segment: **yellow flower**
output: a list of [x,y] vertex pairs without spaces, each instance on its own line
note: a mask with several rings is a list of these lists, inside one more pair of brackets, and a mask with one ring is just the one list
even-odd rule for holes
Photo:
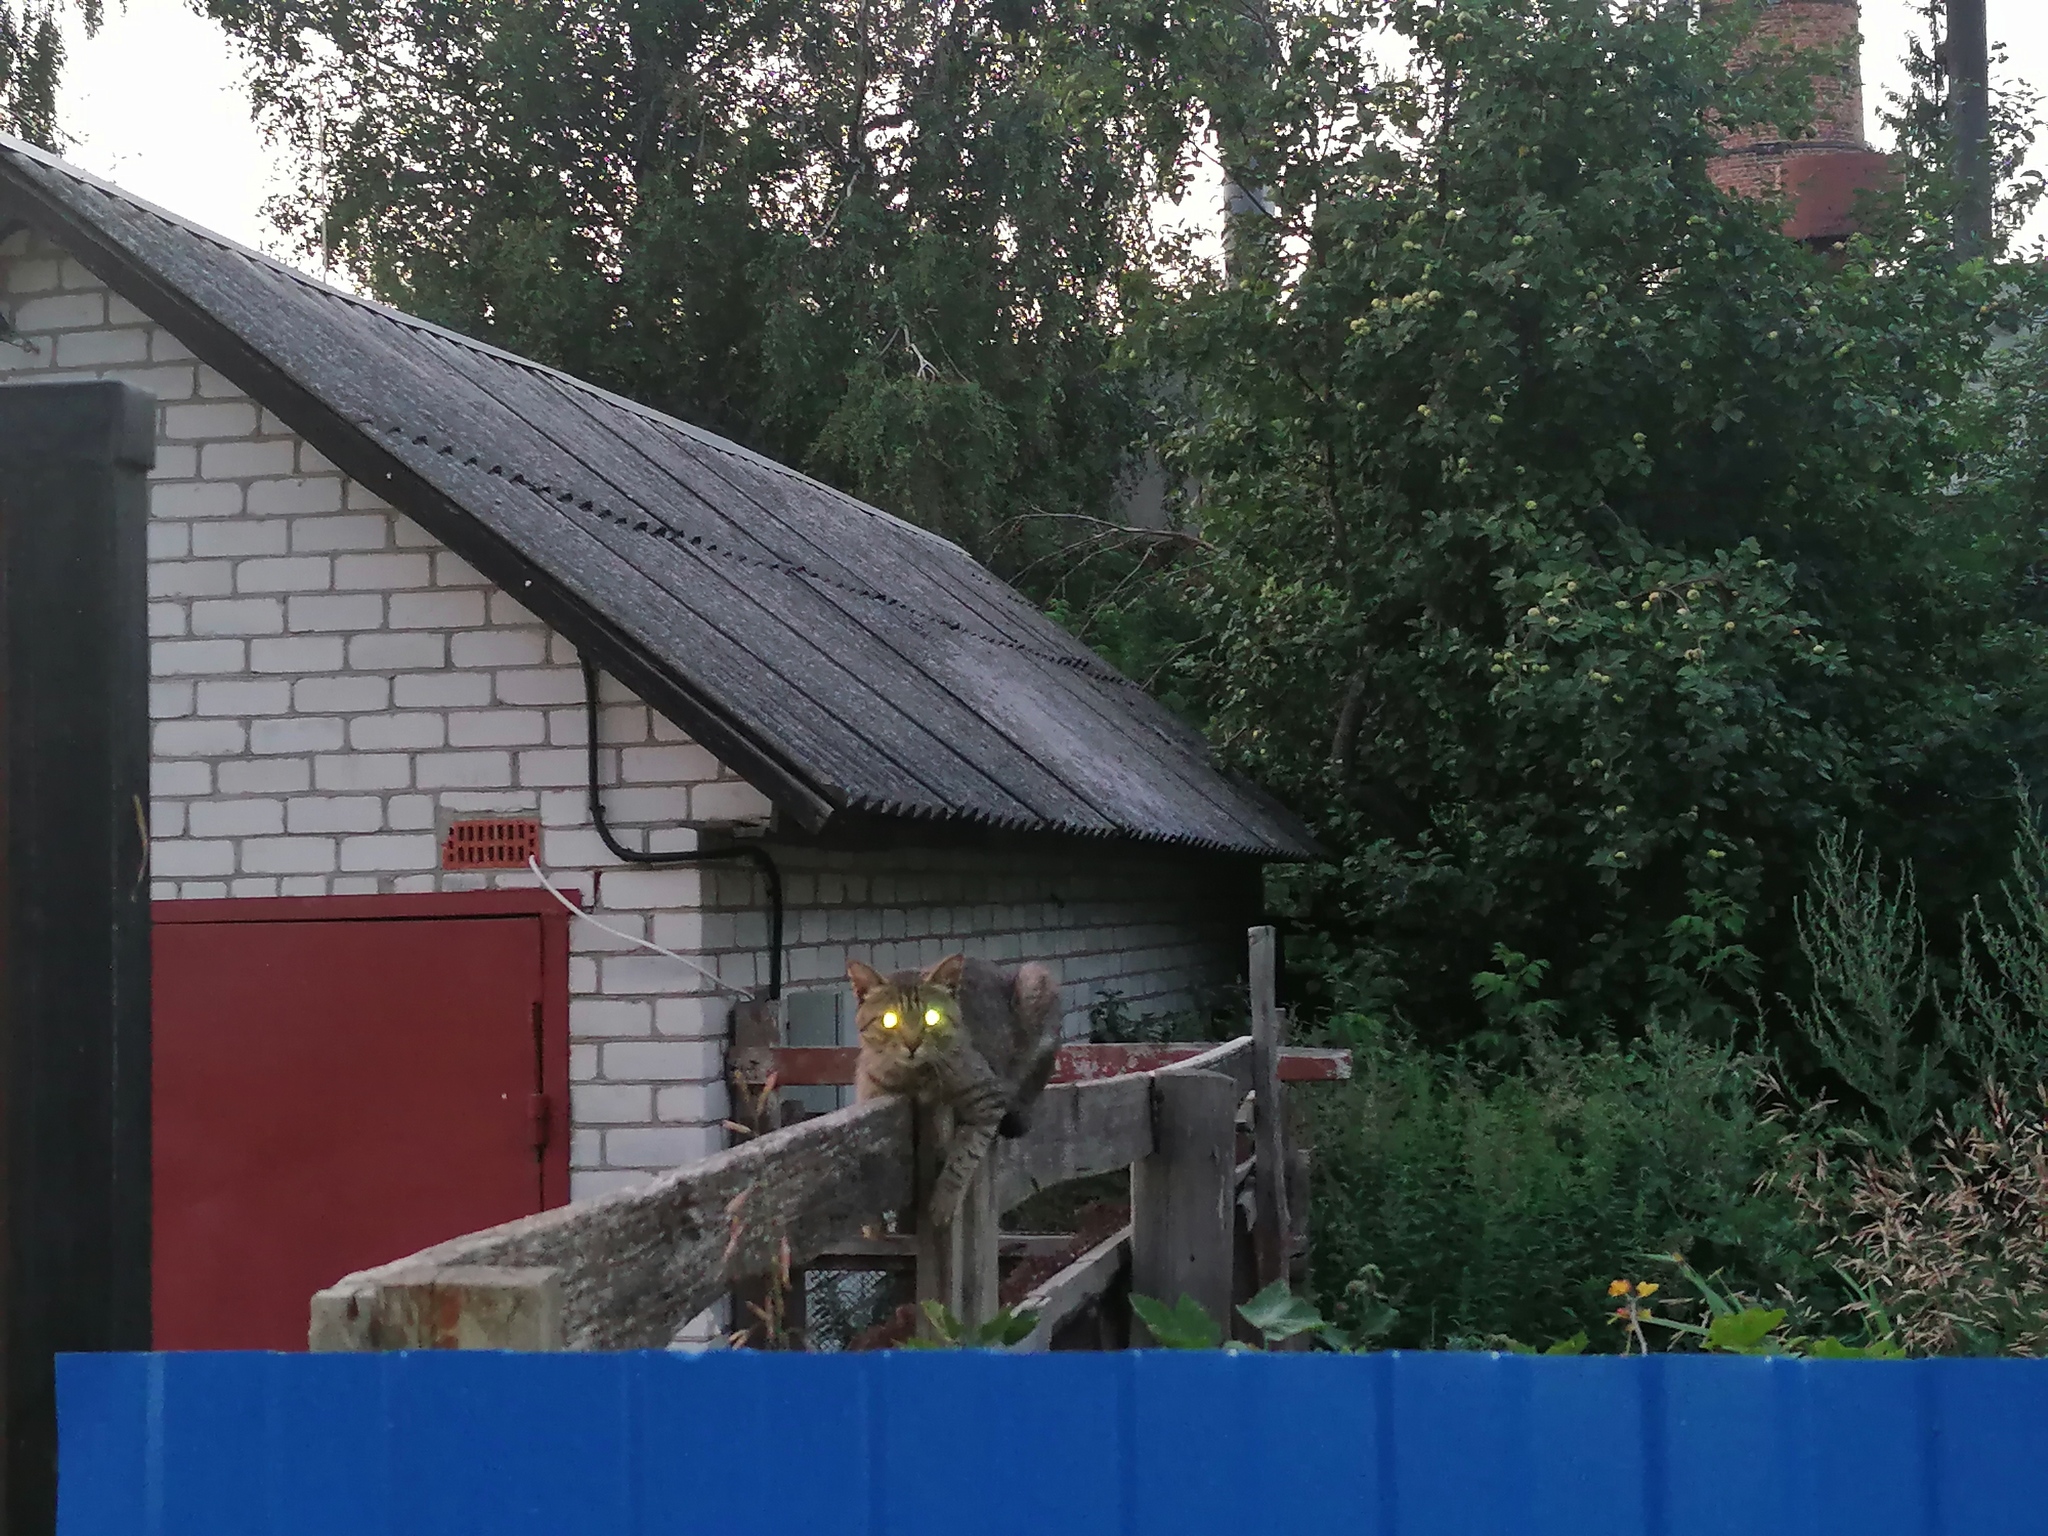
[[1631,1288],[1630,1282],[1624,1279],[1617,1279],[1612,1281],[1608,1289],[1608,1294],[1612,1297],[1622,1297],[1630,1294]]
[[1646,1298],[1657,1292],[1660,1288],[1660,1284],[1653,1282],[1640,1283],[1636,1288],[1636,1295],[1640,1298]]

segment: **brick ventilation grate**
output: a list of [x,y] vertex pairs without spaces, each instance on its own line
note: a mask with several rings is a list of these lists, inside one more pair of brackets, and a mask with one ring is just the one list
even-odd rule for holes
[[498,818],[460,821],[451,824],[442,845],[441,867],[452,870],[525,868],[530,858],[537,858],[540,850],[540,824],[536,818]]

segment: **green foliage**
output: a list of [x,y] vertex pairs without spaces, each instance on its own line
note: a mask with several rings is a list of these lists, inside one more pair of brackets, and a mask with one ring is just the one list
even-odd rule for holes
[[1808,898],[1798,909],[1800,945],[1813,979],[1809,1001],[1794,1010],[1794,1022],[1822,1066],[1862,1099],[1893,1146],[1908,1143],[1932,1120],[1936,1104],[1954,1095],[1942,1068],[1937,1031],[1928,1027],[1939,1005],[1910,867],[1887,889],[1879,859],[1837,831],[1823,836]]
[[1762,1097],[1764,1061],[1681,1032],[1654,1028],[1638,1041],[1582,1046],[1533,1035],[1506,1071],[1459,1054],[1430,1050],[1365,1020],[1339,1021],[1354,1052],[1354,1078],[1304,1096],[1317,1150],[1313,1219],[1316,1293],[1350,1333],[1395,1347],[1432,1347],[1484,1338],[1557,1339],[1600,1329],[1611,1310],[1604,1279],[1630,1254],[1684,1250],[1736,1271],[1752,1290],[1788,1289],[1825,1312],[1839,1283],[1811,1257],[1817,1242],[1796,1197],[1777,1180],[1794,1127],[1770,1117]]
[[1098,1043],[1152,1043],[1220,1041],[1240,1034],[1247,1001],[1241,985],[1198,988],[1189,1007],[1135,1014],[1121,990],[1103,989],[1088,1009],[1088,1040]]
[[1153,1298],[1135,1294],[1131,1298],[1132,1310],[1150,1333],[1156,1346],[1169,1349],[1210,1349],[1218,1347],[1223,1336],[1220,1327],[1201,1305],[1191,1297],[1184,1295],[1171,1307]]
[[2015,794],[2019,815],[2008,878],[1999,885],[2001,912],[1979,899],[1960,921],[1953,965],[1931,956],[1911,865],[1904,865],[1888,883],[1879,860],[1840,831],[1822,836],[1807,897],[1797,907],[1799,943],[1812,979],[1807,999],[1788,1006],[1796,1035],[1821,1070],[1846,1091],[1866,1122],[1861,1139],[1896,1153],[1922,1143],[1943,1111],[1986,1084],[2037,1084],[2048,1080],[2048,848],[2024,783]]
[[[1634,1338],[1642,1339],[1638,1321],[1666,1330],[1678,1345],[1692,1345],[1707,1353],[1802,1356],[1819,1359],[1890,1360],[1905,1357],[1883,1310],[1871,1308],[1866,1336],[1860,1343],[1833,1337],[1807,1338],[1786,1330],[1787,1310],[1760,1307],[1733,1293],[1725,1295],[1683,1260],[1671,1257],[1707,1308],[1707,1322],[1700,1324],[1654,1316],[1648,1306],[1635,1301],[1619,1310],[1618,1318],[1629,1323]],[[1357,1352],[1349,1337],[1326,1321],[1312,1301],[1292,1294],[1285,1281],[1275,1281],[1237,1310],[1258,1331],[1267,1347],[1307,1334],[1337,1353]],[[1163,1348],[1215,1349],[1221,1331],[1201,1306],[1185,1295],[1172,1311],[1148,1297],[1133,1297],[1133,1305]],[[1589,1352],[1589,1334],[1583,1330],[1539,1350],[1506,1334],[1457,1335],[1447,1347],[1563,1358]],[[1609,1292],[1646,1299],[1661,1289],[1658,1285],[1615,1281]]]
[[1306,1298],[1295,1295],[1284,1280],[1275,1280],[1238,1308],[1239,1314],[1269,1343],[1281,1342],[1304,1333],[1317,1332],[1326,1326],[1319,1310]]
[[[1952,261],[1937,208],[1903,199],[1873,213],[1871,235],[1834,254],[1808,251],[1779,234],[1780,210],[1723,196],[1710,181],[1717,121],[1797,120],[1807,61],[1732,65],[1742,12],[1701,29],[1690,6],[1510,0],[1498,4],[1369,6],[1288,32],[1270,113],[1273,257],[1164,288],[1138,361],[1187,381],[1168,459],[1202,488],[1193,512],[1206,550],[1166,581],[1201,619],[1201,636],[1174,653],[1177,683],[1234,761],[1309,815],[1333,857],[1274,883],[1323,1004],[1398,1014],[1438,1043],[1499,1029],[1497,975],[1582,1037],[1659,1018],[1729,1033],[1746,1017],[1749,992],[1790,988],[1800,969],[1789,908],[1817,833],[1851,816],[1880,849],[1940,868],[1943,911],[1981,874],[2008,760],[2038,755],[2043,637],[2025,582],[2041,551],[2037,454],[2015,436],[2014,391],[2039,362],[1987,363],[1997,328],[2040,311],[2043,274],[2021,263]],[[1414,46],[1413,70],[1376,74],[1356,25],[1384,17]],[[1490,960],[1502,949],[1522,957],[1520,979]]]
[[982,1323],[969,1328],[942,1302],[927,1299],[920,1306],[936,1337],[909,1339],[902,1347],[912,1349],[1007,1349],[1020,1342],[1032,1332],[1038,1320],[1031,1312],[1017,1313],[1006,1307]]
[[[1904,153],[1899,162],[1919,200],[1933,206],[1956,207],[1964,192],[1956,178],[1957,157],[1947,69],[1937,40],[1944,33],[1948,0],[1914,0],[1924,31],[1907,39],[1906,63],[1909,86],[1906,95],[1890,94],[1884,116]],[[2024,164],[2038,134],[2040,92],[2006,72],[2007,49],[1992,41],[1992,89],[1989,102],[1989,136],[1994,187],[1994,222],[2000,239],[2012,240],[2048,189],[2048,181]]]
[[0,0],[0,130],[54,151],[62,147],[57,122],[56,98],[64,61],[64,45],[60,22],[65,11],[74,8],[88,38],[98,31],[104,16],[103,0],[29,0]]
[[1170,67],[1180,8],[1147,24],[1145,7],[1000,0],[942,8],[896,0],[532,2],[528,0],[206,0],[204,7],[251,56],[262,122],[297,151],[303,174],[273,210],[302,246],[402,307],[560,366],[796,464],[986,553],[1027,527],[1100,512],[1146,408],[1139,383],[1109,369],[1126,271],[1141,263],[1155,195],[1181,176],[1193,110]]
[[1265,1345],[1270,1346],[1304,1335],[1312,1335],[1326,1347],[1341,1352],[1351,1352],[1354,1347],[1348,1335],[1325,1319],[1311,1300],[1293,1293],[1286,1280],[1280,1279],[1272,1282],[1237,1309],[1239,1315],[1258,1332]]
[[1707,1310],[1704,1324],[1647,1316],[1644,1321],[1668,1331],[1681,1341],[1691,1341],[1705,1352],[1747,1355],[1783,1355],[1839,1360],[1892,1360],[1906,1357],[1883,1309],[1867,1308],[1865,1338],[1857,1342],[1832,1336],[1808,1337],[1789,1331],[1787,1309],[1764,1307],[1732,1291],[1726,1292],[1674,1254],[1665,1260],[1675,1265]]

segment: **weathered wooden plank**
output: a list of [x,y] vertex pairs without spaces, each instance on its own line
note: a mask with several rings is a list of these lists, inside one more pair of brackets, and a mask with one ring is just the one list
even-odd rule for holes
[[1347,1081],[1352,1077],[1353,1058],[1349,1050],[1321,1047],[1283,1046],[1280,1058],[1280,1077],[1284,1084]]
[[1312,1149],[1304,1145],[1289,1148],[1287,1169],[1290,1210],[1289,1255],[1291,1282],[1298,1287],[1305,1285],[1308,1277],[1311,1245],[1310,1216],[1310,1197],[1312,1162]]
[[[1132,1167],[1133,1292],[1173,1305],[1183,1296],[1192,1297],[1225,1329],[1231,1317],[1235,1115],[1241,1096],[1233,1079],[1220,1073],[1174,1070],[1152,1077],[1158,1150]],[[1134,1333],[1142,1337],[1142,1325],[1134,1324]]]
[[1047,1089],[1033,1112],[1031,1131],[1023,1138],[998,1143],[992,1157],[996,1209],[1003,1212],[1013,1208],[1038,1190],[1074,1179],[1120,1170],[1151,1153],[1154,1146],[1151,1078],[1138,1076],[1097,1082],[1062,1085]]
[[1036,1320],[1031,1333],[1010,1348],[1013,1353],[1042,1352],[1050,1348],[1052,1339],[1063,1324],[1110,1289],[1130,1264],[1132,1230],[1128,1225],[1035,1287],[1017,1306],[1018,1314],[1032,1313]]
[[323,1292],[314,1299],[308,1345],[312,1352],[361,1350],[434,1349],[561,1350],[564,1339],[561,1277],[555,1268],[470,1265],[440,1266],[418,1265],[378,1284],[369,1302],[350,1315],[347,1298],[336,1291]]
[[562,1207],[440,1244],[389,1265],[352,1275],[320,1294],[337,1348],[368,1349],[380,1290],[424,1266],[473,1265],[554,1268],[561,1276],[565,1348],[587,1350],[660,1347],[737,1279],[775,1267],[786,1243],[790,1262],[799,1264],[913,1200],[911,1106],[903,1099],[882,1098],[809,1120],[656,1178],[645,1185]]
[[[1091,1081],[1150,1072],[1189,1062],[1215,1048],[1205,1044],[1075,1044],[1062,1047],[1051,1082],[1055,1084]],[[773,1073],[780,1086],[846,1086],[854,1082],[858,1051],[856,1047],[780,1047],[772,1048]],[[1348,1080],[1353,1067],[1349,1050],[1315,1047],[1285,1047],[1281,1057],[1281,1078],[1284,1083],[1321,1083]],[[749,1075],[756,1080],[765,1079],[769,1071],[764,1067]]]
[[[948,1108],[919,1106],[916,1117],[916,1296],[919,1303],[939,1302],[970,1330],[991,1319],[999,1308],[998,1223],[995,1204],[993,1158],[984,1161],[969,1185],[957,1216],[943,1227],[930,1219],[931,1190],[938,1179],[952,1135],[954,1117]],[[935,1331],[928,1317],[919,1317],[919,1334],[931,1338]]]
[[1158,1075],[1190,1073],[1216,1073],[1229,1077],[1236,1086],[1240,1100],[1253,1090],[1253,1043],[1251,1037],[1243,1036],[1207,1049],[1185,1059],[1160,1068]]
[[1255,1289],[1261,1289],[1287,1275],[1289,1223],[1284,1144],[1285,1108],[1278,1065],[1283,1042],[1275,989],[1278,942],[1274,928],[1263,925],[1249,930],[1249,988],[1253,1025],[1254,1171],[1256,1205],[1253,1232],[1257,1269]]

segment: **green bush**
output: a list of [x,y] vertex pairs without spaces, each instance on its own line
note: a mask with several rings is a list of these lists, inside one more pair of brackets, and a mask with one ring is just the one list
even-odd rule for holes
[[1790,908],[1820,832],[1848,818],[1889,855],[1919,858],[1930,912],[1948,914],[1997,857],[2007,763],[2042,753],[2041,448],[2025,425],[2042,369],[2038,342],[1989,361],[1998,334],[2041,313],[2048,281],[2027,262],[1956,262],[1919,179],[1840,253],[1813,253],[1780,234],[1781,210],[1723,195],[1711,179],[1723,125],[1796,114],[1740,49],[1741,5],[1702,28],[1691,6],[1615,6],[1604,0],[1507,0],[1493,5],[1390,6],[1415,68],[1387,78],[1357,63],[1376,51],[1338,21],[1299,39],[1273,103],[1272,200],[1285,235],[1268,261],[1189,281],[1163,299],[1152,362],[1188,381],[1168,460],[1201,490],[1192,511],[1203,548],[1175,572],[1199,626],[1170,669],[1229,758],[1310,818],[1331,858],[1280,873],[1273,886],[1305,1004],[1366,995],[1433,1045],[1457,1044],[1485,1025],[1468,983],[1497,943],[1547,963],[1562,1032],[1632,1031],[1653,1012],[1734,1034],[1749,1018],[1748,993],[1801,986]]
[[1812,979],[1805,1001],[1791,1005],[1792,1037],[1819,1077],[1840,1094],[1852,1116],[1851,1135],[1897,1155],[1923,1145],[1943,1112],[1992,1085],[2027,1093],[2048,1079],[2048,847],[2024,784],[2016,795],[2020,821],[2007,876],[1994,899],[1974,901],[1953,933],[1929,939],[1911,863],[1888,872],[1881,860],[1839,830],[1822,837],[1808,893],[1797,905],[1799,944]]
[[2048,847],[2024,787],[2009,872],[1993,898],[1977,901],[1938,959],[1919,909],[1911,865],[1887,866],[1840,830],[1824,837],[1796,911],[1798,943],[1813,978],[1778,1032],[1800,1052],[1804,1089],[1789,1091],[1777,1059],[1714,1042],[1693,1029],[1652,1027],[1638,1040],[1578,1046],[1555,1037],[1558,1003],[1540,995],[1546,967],[1504,948],[1472,984],[1488,1026],[1460,1051],[1428,1050],[1360,1012],[1338,1016],[1329,1031],[1354,1048],[1354,1080],[1306,1096],[1317,1153],[1313,1208],[1317,1295],[1352,1334],[1404,1348],[1552,1340],[1589,1330],[1596,1349],[1613,1333],[1610,1285],[1645,1268],[1645,1255],[1681,1253],[1758,1318],[1783,1310],[1783,1337],[1855,1331],[1858,1314],[1912,1351],[2037,1353],[2048,1347],[2048,1313],[2041,1299],[2048,1212],[2041,1083],[2048,1077]]
[[1312,1217],[1316,1294],[1346,1329],[1389,1347],[1439,1347],[1487,1335],[1542,1342],[1590,1329],[1598,1342],[1613,1308],[1606,1291],[1612,1277],[1639,1270],[1644,1253],[1677,1252],[1755,1295],[1794,1294],[1818,1314],[1834,1309],[1834,1277],[1808,1256],[1814,1244],[1797,1200],[1775,1178],[1786,1160],[1788,1127],[1765,1108],[1766,1063],[1679,1031],[1653,1029],[1635,1043],[1576,1047],[1534,1031],[1521,1065],[1505,1071],[1415,1045],[1374,1026],[1360,1024],[1351,1082],[1308,1094],[1316,1159]]

